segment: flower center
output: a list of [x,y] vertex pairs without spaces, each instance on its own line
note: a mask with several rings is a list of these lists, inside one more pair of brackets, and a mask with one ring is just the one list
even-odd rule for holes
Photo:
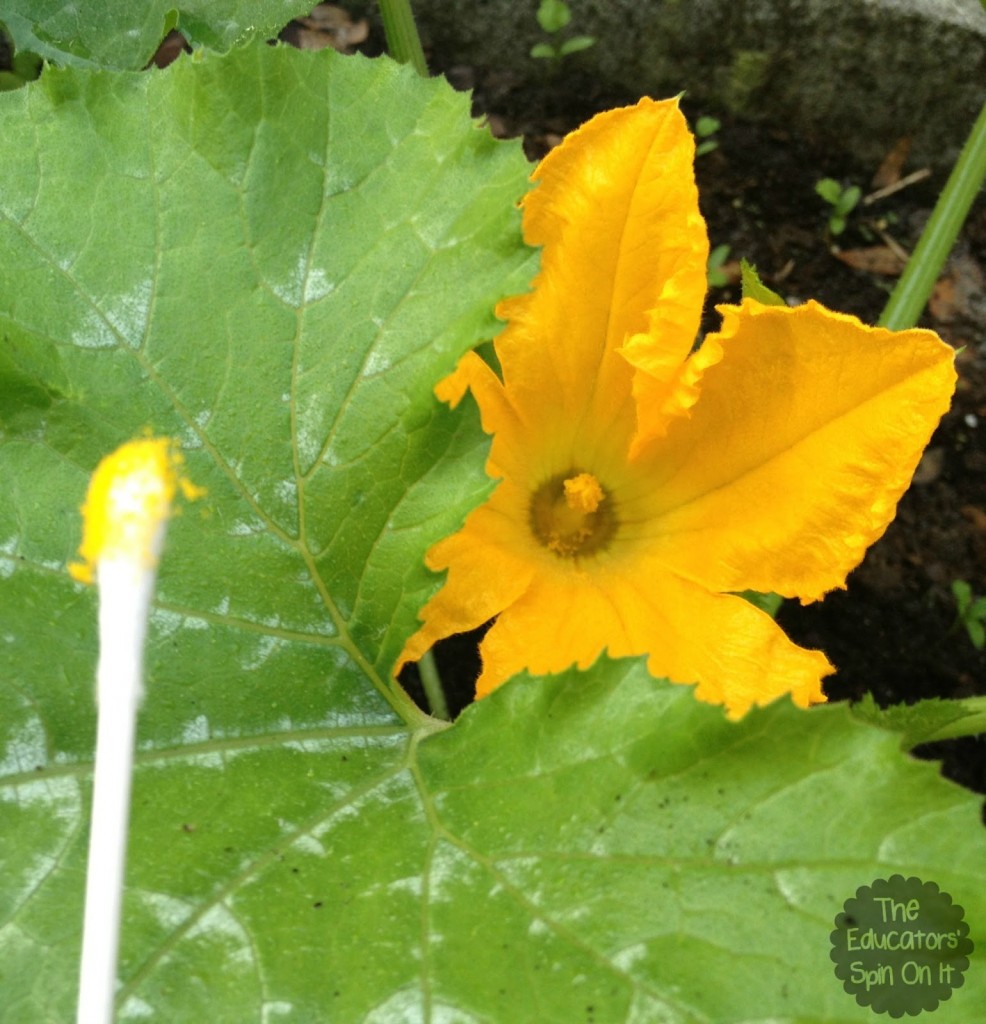
[[618,524],[610,497],[593,474],[574,469],[549,479],[533,493],[530,504],[530,522],[533,533],[543,545],[560,557],[570,558],[591,555],[605,548],[614,535]]

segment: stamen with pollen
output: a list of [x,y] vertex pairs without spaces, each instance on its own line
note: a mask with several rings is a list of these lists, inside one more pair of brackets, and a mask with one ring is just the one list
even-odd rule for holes
[[606,548],[614,535],[618,524],[611,497],[592,473],[574,469],[549,479],[532,494],[530,505],[530,521],[532,532],[541,544],[560,557],[573,558],[590,556]]

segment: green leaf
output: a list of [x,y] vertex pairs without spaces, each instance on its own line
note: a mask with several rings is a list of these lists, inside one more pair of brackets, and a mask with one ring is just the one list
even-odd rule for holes
[[833,206],[837,205],[842,194],[842,188],[839,182],[830,178],[826,178],[818,181],[815,186],[815,191],[820,197]]
[[952,582],[951,589],[956,602],[958,614],[956,626],[960,623],[964,626],[971,642],[977,650],[982,650],[986,645],[986,596],[974,597],[971,585],[966,581],[958,579]]
[[[124,1019],[236,1022],[269,1016],[290,1021],[434,1020],[668,1022],[780,1020],[827,1024],[860,1019],[831,971],[827,937],[843,901],[863,885],[896,872],[933,879],[963,907],[977,945],[984,940],[986,837],[978,823],[977,798],[941,780],[933,765],[904,757],[894,734],[857,722],[844,705],[804,712],[782,702],[733,724],[683,688],[653,681],[641,663],[621,662],[547,680],[516,681],[467,711],[452,730],[420,740],[382,724],[292,729],[280,738],[258,733],[211,735],[205,724],[169,748],[144,749],[136,778],[121,1001]],[[19,792],[6,878],[31,891],[5,930],[4,991],[32,1010],[31,1020],[69,1020],[73,941],[64,921],[77,911],[83,844],[84,771],[78,764],[41,764],[46,728],[25,704],[18,769],[6,781]],[[975,957],[963,988],[937,1012],[944,1024],[965,1023],[986,995],[986,971]]]
[[595,38],[591,36],[579,35],[581,36],[575,36],[561,43],[559,50],[561,56],[566,56],[591,48],[596,42]]
[[[972,644],[978,650],[982,650],[986,644],[986,627],[981,619],[977,619],[973,618],[966,621],[966,629]],[[986,616],[986,606],[981,611],[982,615]]]
[[778,612],[783,603],[783,597],[774,593],[762,593],[754,591],[745,591],[740,594],[743,598],[762,610],[775,619]]
[[976,697],[959,700],[935,699],[922,700],[911,705],[898,705],[881,708],[868,693],[861,701],[852,705],[853,712],[862,719],[900,733],[903,749],[912,749],[921,744],[965,736],[971,736],[986,732],[986,697]]
[[728,278],[721,269],[727,260],[731,249],[730,244],[721,244],[712,248],[709,254],[707,262],[707,279],[710,287],[723,288],[728,282]]
[[858,203],[862,195],[861,189],[857,186],[850,186],[843,191],[840,196],[836,205],[837,212],[842,215],[846,215],[852,211]]
[[785,300],[778,294],[763,284],[754,265],[743,258],[740,263],[741,273],[741,286],[743,299],[751,298],[765,305],[775,305],[786,306]]
[[541,0],[536,15],[542,30],[548,33],[555,33],[567,26],[571,19],[571,11],[569,5],[562,0]]
[[972,604],[972,589],[970,584],[966,580],[957,579],[952,582],[951,587],[960,615],[964,616]]
[[252,38],[271,39],[293,18],[310,12],[313,0],[183,0],[178,11],[174,0],[142,0],[138,3],[122,4],[113,0],[84,0],[70,4],[60,0],[5,0],[0,11],[0,20],[7,26],[17,49],[31,50],[50,61],[63,65],[135,69],[146,66],[166,33],[176,27],[194,47],[202,46],[225,52],[237,44]]
[[698,117],[695,123],[695,134],[700,138],[706,138],[718,132],[721,127],[721,123],[719,119],[708,115],[703,115]]
[[530,51],[530,57],[537,59],[556,59],[559,55],[557,49],[550,43],[543,42],[533,45]]
[[60,523],[56,536],[38,536],[41,565],[64,565],[78,539],[77,515],[89,473],[100,456],[144,428],[178,437],[189,452],[189,473],[211,493],[206,511],[189,510],[172,531],[181,538],[161,577],[162,602],[220,625],[251,623],[249,647],[277,650],[293,641],[324,643],[364,681],[370,671],[389,695],[389,667],[437,580],[421,565],[424,546],[455,527],[490,486],[480,466],[486,443],[474,419],[452,414],[433,399],[431,388],[467,348],[498,330],[491,306],[504,292],[522,290],[533,271],[513,205],[526,186],[527,165],[517,145],[502,146],[468,120],[468,101],[437,81],[421,82],[388,61],[369,62],[256,47],[224,60],[181,61],[165,74],[106,76],[51,70],[34,87],[0,98],[0,129],[11,150],[0,181],[0,376],[12,385],[0,399],[2,420],[16,430],[0,454],[17,462],[3,471],[32,482],[7,496],[6,551],[21,553],[42,507]]
[[[360,773],[361,749],[405,743],[409,727],[433,728],[389,677],[394,659],[438,579],[422,565],[428,544],[452,530],[491,487],[482,469],[488,444],[470,407],[453,414],[433,398],[432,387],[467,349],[499,329],[491,310],[499,297],[525,288],[536,268],[521,240],[517,205],[530,171],[518,145],[498,143],[469,119],[467,98],[396,65],[257,46],[222,59],[182,60],[163,73],[111,75],[52,69],[27,89],[0,97],[0,129],[7,155],[0,170],[0,604],[5,609],[0,682],[0,726],[6,751],[2,858],[8,870],[0,903],[4,966],[34,959],[34,934],[21,928],[53,893],[64,895],[66,928],[48,987],[34,968],[24,974],[26,1020],[66,1019],[71,1005],[81,862],[76,859],[28,909],[25,880],[52,850],[82,836],[94,727],[95,598],[64,574],[81,535],[78,510],[99,457],[144,428],[182,440],[191,477],[210,493],[171,524],[148,649],[148,694],[139,725],[143,751],[178,749],[193,735],[224,751],[258,744],[270,754],[262,785],[256,779],[222,834],[248,836],[251,850],[281,827],[262,824],[306,743],[356,749],[317,789],[342,793],[345,773]],[[160,797],[183,816],[195,809],[196,765],[186,760]],[[142,924],[125,940],[124,975],[141,959]],[[141,812],[135,803],[135,870],[140,877]],[[181,856],[170,866],[150,849],[150,867],[185,870]],[[12,1004],[4,976],[2,1021]]]
[[[422,777],[433,779],[436,817],[473,867],[474,880],[454,903],[461,906],[484,901],[485,970],[496,971],[471,1009],[497,1020],[785,1021],[816,1022],[863,1020],[831,974],[827,939],[835,915],[858,886],[896,871],[933,877],[964,907],[973,932],[986,937],[986,898],[978,874],[986,865],[986,835],[980,826],[978,798],[940,779],[934,766],[901,756],[897,736],[856,723],[845,705],[801,711],[782,701],[730,724],[719,710],[692,700],[689,690],[651,680],[640,662],[598,663],[591,672],[511,684],[467,711],[454,729],[421,745]],[[510,990],[510,964],[496,964],[496,955],[509,956],[519,943],[541,1012],[493,1011],[497,982]],[[963,990],[938,1012],[964,1022],[986,991],[986,970],[978,964]],[[506,901],[521,922],[506,930],[495,908]],[[557,987],[538,984],[537,971],[564,973]]]
[[[173,73],[103,77],[52,70],[33,88],[2,97],[3,135],[11,149],[2,184],[0,325],[19,384],[6,411],[37,444],[22,455],[43,482],[58,462],[63,490],[29,497],[58,507],[72,533],[88,473],[101,455],[145,427],[179,437],[190,452],[190,472],[211,491],[209,530],[162,579],[163,598],[180,608],[227,607],[232,575],[241,582],[227,614],[295,633],[336,637],[341,619],[350,620],[354,644],[372,639],[376,671],[385,673],[436,580],[421,564],[422,545],[451,530],[489,486],[479,464],[486,441],[476,426],[437,404],[430,389],[468,347],[497,330],[491,304],[506,291],[522,290],[532,271],[512,205],[526,186],[527,166],[517,145],[503,147],[468,120],[467,101],[436,81],[422,85],[392,65],[286,53],[259,45],[226,61],[178,62]],[[63,540],[43,557],[62,565],[72,549]],[[456,469],[435,479],[441,456]],[[65,396],[45,408],[51,391]],[[194,510],[178,526],[191,529]]]

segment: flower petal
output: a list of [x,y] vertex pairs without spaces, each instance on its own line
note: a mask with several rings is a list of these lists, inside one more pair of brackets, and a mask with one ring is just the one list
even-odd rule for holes
[[708,243],[698,206],[692,167],[694,143],[675,101],[656,102],[645,98],[637,106],[604,112],[572,134],[545,158],[533,175],[541,184],[524,199],[524,235],[531,244],[543,246],[541,271],[534,292],[501,302],[497,312],[511,322],[495,342],[505,383],[521,419],[532,431],[547,420],[577,425],[589,420],[598,433],[615,423],[626,424],[635,366],[665,384],[673,379],[695,341],[704,291]]
[[[675,418],[688,413],[699,397],[701,380],[706,369],[721,361],[723,349],[714,336],[708,336],[697,351],[682,363],[673,366],[670,360],[660,373],[655,366],[650,373],[639,370],[634,376],[633,393],[638,415],[638,425],[628,452],[630,460],[637,459],[652,441],[664,435]],[[629,345],[624,348],[624,354],[632,359],[633,351]]]
[[501,483],[488,501],[470,514],[461,530],[432,547],[426,557],[427,567],[437,572],[448,568],[448,575],[441,589],[423,608],[420,615],[423,625],[406,642],[393,671],[396,677],[405,663],[418,660],[438,641],[454,634],[477,628],[513,603],[527,588],[538,567],[538,552],[526,521],[518,523],[517,510],[526,506],[512,485],[506,481]]
[[612,658],[647,654],[651,674],[685,683],[698,682],[696,695],[707,702],[724,704],[732,717],[739,717],[755,704],[764,704],[788,692],[800,707],[825,700],[819,681],[833,669],[823,654],[796,647],[770,617],[739,597],[713,594],[664,570],[650,559],[631,564],[613,565],[601,573],[539,577],[514,604],[504,611],[482,642],[483,671],[477,683],[477,697],[482,697],[525,668],[535,675],[561,671],[573,665],[587,669],[605,649]]
[[[494,436],[494,441],[486,467],[487,474],[495,480],[507,474],[515,476],[525,468],[525,456],[528,446],[524,444],[524,434],[508,395],[496,373],[473,351],[469,351],[460,360],[455,370],[435,386],[435,396],[455,409],[468,390],[472,391],[480,410],[483,429]],[[500,466],[497,457],[505,464]]]
[[722,307],[725,322],[717,339],[725,353],[722,361],[704,373],[700,397],[689,419],[673,423],[665,440],[651,447],[645,459],[654,486],[631,502],[627,515],[640,523],[637,532],[668,567],[717,591],[760,590],[812,600],[844,584],[846,574],[861,561],[867,547],[883,534],[939,419],[947,409],[954,386],[953,350],[928,330],[894,332],[865,326],[854,317],[833,313],[813,302],[794,309],[764,306],[749,299],[740,307]]

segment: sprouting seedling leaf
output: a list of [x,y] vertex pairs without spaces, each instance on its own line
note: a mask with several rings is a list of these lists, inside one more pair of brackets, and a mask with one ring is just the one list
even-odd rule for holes
[[572,16],[570,6],[563,0],[540,0],[536,16],[542,30],[552,35],[558,32],[569,24]]
[[721,244],[712,248],[709,254],[707,266],[708,285],[713,288],[722,288],[729,283],[729,279],[722,269],[728,258],[732,247],[727,244]]
[[557,48],[552,44],[545,42],[540,42],[531,47],[530,56],[537,59],[556,59],[559,54]]
[[706,115],[702,115],[696,121],[695,129],[697,137],[705,138],[715,134],[721,128],[721,123],[717,118]]
[[976,597],[969,583],[963,580],[954,580],[951,586],[952,592],[956,602],[957,610],[957,624],[961,623],[974,647],[978,650],[983,650],[986,645],[986,596]]
[[719,142],[714,137],[721,127],[721,122],[715,117],[704,115],[697,118],[695,125],[695,133],[698,143],[696,150],[696,157],[701,156],[713,151],[718,148]]
[[581,35],[571,37],[560,44],[559,49],[560,56],[567,56],[587,49],[593,46],[596,41],[594,37],[585,35]]
[[[587,35],[577,35],[557,43],[542,41],[531,47],[530,54],[533,58],[550,60],[556,67],[564,57],[587,49],[595,44],[595,38]],[[569,5],[562,0],[541,0],[537,12],[537,19],[543,31],[554,36],[570,23],[572,15]]]
[[816,193],[828,203],[833,206],[838,203],[842,193],[842,188],[839,182],[834,179],[826,178],[818,181],[815,186]]
[[817,182],[815,186],[815,192],[832,207],[828,222],[829,231],[836,236],[842,233],[845,229],[847,216],[857,205],[862,195],[861,189],[857,186],[849,186],[844,188],[836,179],[826,178]]

